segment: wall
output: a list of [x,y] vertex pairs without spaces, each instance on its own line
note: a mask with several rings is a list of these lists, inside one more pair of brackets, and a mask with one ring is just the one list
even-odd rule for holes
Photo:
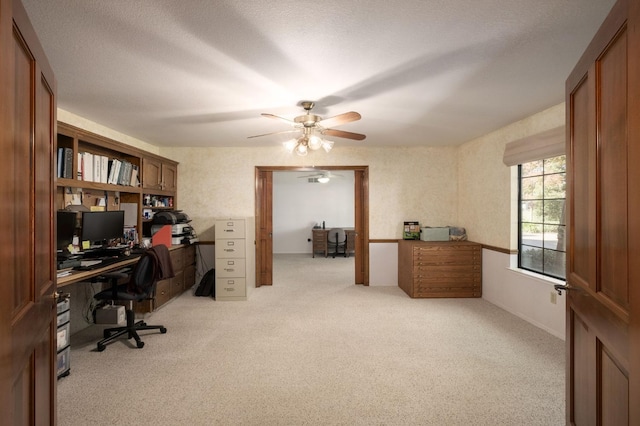
[[509,142],[563,125],[565,116],[563,103],[509,125],[482,137],[462,145],[458,151],[458,206],[460,226],[467,227],[468,239],[504,249],[517,249],[517,213],[515,200],[517,199],[517,168],[508,167],[502,162],[505,145]]
[[[458,206],[460,224],[466,228],[470,240],[507,250],[517,250],[517,167],[506,167],[502,161],[505,146],[508,142],[541,132],[564,124],[565,116],[564,104],[560,104],[465,144],[458,151]],[[561,338],[565,336],[564,299],[559,297],[556,304],[550,303],[554,280],[546,280],[515,270],[510,254],[483,249],[483,298]]]
[[311,253],[313,244],[307,240],[311,238],[311,230],[314,225],[322,226],[323,220],[327,227],[353,227],[355,222],[354,181],[354,172],[346,170],[331,172],[335,177],[326,183],[309,183],[307,176],[315,174],[308,172],[274,172],[273,177],[273,253]]
[[370,239],[401,238],[402,226],[404,220],[418,220],[436,226],[449,224],[457,220],[457,185],[456,148],[428,147],[386,147],[354,148],[341,146],[337,144],[329,154],[319,150],[303,158],[286,153],[280,146],[247,148],[162,148],[159,154],[180,162],[178,185],[178,206],[188,213],[200,238],[204,240],[214,240],[213,222],[216,217],[255,216],[255,166],[269,166],[321,167],[330,165],[355,166],[369,165]]

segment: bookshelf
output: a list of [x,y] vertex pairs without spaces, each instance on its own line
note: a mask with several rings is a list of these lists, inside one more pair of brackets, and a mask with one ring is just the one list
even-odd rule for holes
[[60,210],[71,204],[81,204],[89,209],[120,210],[121,203],[132,203],[137,205],[137,216],[135,225],[140,237],[147,236],[144,231],[151,219],[143,217],[145,211],[169,210],[177,208],[177,162],[93,133],[59,121],[57,125],[56,168],[56,192],[55,207]]

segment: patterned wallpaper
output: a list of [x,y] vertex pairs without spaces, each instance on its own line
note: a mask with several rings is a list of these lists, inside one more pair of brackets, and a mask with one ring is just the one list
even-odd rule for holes
[[422,223],[435,226],[457,223],[457,185],[456,148],[411,148],[407,147],[389,148],[354,148],[337,146],[328,154],[316,151],[303,158],[288,154],[279,146],[265,148],[162,148],[160,154],[180,162],[178,189],[179,196],[178,205],[188,213],[198,234],[203,241],[213,239],[213,225],[215,217],[254,216],[254,166],[282,166],[319,167],[333,165],[365,165],[369,167],[370,239],[394,239],[401,238],[402,223],[406,220],[418,220]]
[[517,167],[508,167],[502,162],[505,145],[509,142],[523,138],[564,124],[565,116],[565,104],[562,103],[465,144],[459,148],[458,179],[459,183],[458,200],[459,217],[461,225],[467,228],[468,239],[505,249],[517,249]]

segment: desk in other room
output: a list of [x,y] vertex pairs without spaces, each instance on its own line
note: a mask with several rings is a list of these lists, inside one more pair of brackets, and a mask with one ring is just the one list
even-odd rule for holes
[[[325,258],[329,255],[328,248],[328,234],[331,229],[320,229],[314,228],[312,231],[312,257],[315,257],[315,254],[319,252],[324,254]],[[346,253],[355,253],[355,241],[356,233],[353,228],[343,228],[346,235]]]

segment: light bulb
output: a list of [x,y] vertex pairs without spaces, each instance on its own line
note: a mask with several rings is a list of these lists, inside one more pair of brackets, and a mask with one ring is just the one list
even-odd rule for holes
[[307,146],[299,142],[295,148],[295,150],[296,154],[300,156],[306,156],[308,152],[307,147]]
[[322,183],[326,183],[330,181],[329,177],[325,176],[321,176],[323,177],[317,178],[318,182]]
[[309,137],[308,144],[309,149],[313,150],[317,150],[318,149],[322,146],[323,142],[323,140],[319,137],[315,135]]
[[294,139],[291,139],[291,140],[284,142],[283,143],[284,148],[286,149],[288,153],[292,153],[296,147],[297,143],[298,142]]

